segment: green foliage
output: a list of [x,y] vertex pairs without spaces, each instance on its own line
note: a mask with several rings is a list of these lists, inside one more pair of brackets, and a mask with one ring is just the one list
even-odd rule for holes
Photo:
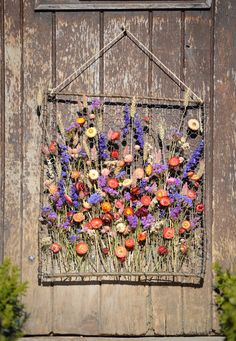
[[231,273],[227,270],[223,271],[219,265],[220,264],[216,264],[214,268],[216,274],[215,285],[216,299],[217,309],[219,314],[219,318],[220,326],[222,332],[226,337],[228,341],[236,341],[236,273]]
[[19,269],[15,266],[11,264],[10,259],[6,258],[3,263],[0,267],[0,341],[11,341],[16,339],[22,335],[22,328],[27,316],[25,311],[24,306],[21,301],[21,297],[26,291],[26,283],[21,283]]

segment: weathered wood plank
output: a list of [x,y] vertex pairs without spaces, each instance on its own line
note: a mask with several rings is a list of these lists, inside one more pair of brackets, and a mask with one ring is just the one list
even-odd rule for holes
[[[153,53],[171,69],[180,78],[181,66],[181,12],[154,12],[153,19],[153,31],[152,35],[153,39],[152,43]],[[182,334],[182,288],[179,286],[167,286],[159,285],[151,287],[151,293],[153,308],[153,324],[155,334],[160,335],[177,335]],[[153,63],[152,70],[152,88],[151,86],[152,95],[163,97],[170,97],[179,98],[179,87],[161,70]]]
[[162,0],[150,1],[115,1],[107,3],[102,3],[98,1],[84,4],[73,1],[68,1],[58,0],[56,4],[54,1],[48,0],[36,0],[35,10],[41,11],[64,10],[78,10],[82,11],[91,10],[146,10],[169,9],[207,9],[211,7],[212,0],[185,1],[167,1],[163,2]]
[[[236,56],[234,47],[236,44],[236,4],[234,0],[216,1],[215,28],[215,50],[214,66],[215,70],[214,87],[214,124],[213,139],[214,143],[213,174],[213,213],[212,241],[213,251],[213,264],[217,261],[223,266],[232,270],[235,264],[236,258],[236,253],[235,249],[236,241],[236,235],[235,231],[236,219],[235,209],[236,205],[236,174],[235,170],[236,148],[236,139],[235,135],[236,127],[235,113],[236,103],[235,88],[236,66]],[[217,321],[215,315],[213,328],[218,329]]]
[[[209,109],[210,97],[210,62],[211,64],[210,55],[211,13],[202,11],[195,12],[185,11],[185,30],[184,53],[185,66],[184,71],[184,77],[187,84],[207,103]],[[183,320],[184,334],[189,335],[208,334],[211,329],[211,256],[211,240],[210,236],[211,232],[211,206],[212,200],[210,187],[212,178],[211,169],[211,133],[208,122],[212,119],[211,114],[208,109],[205,115],[207,115],[206,148],[207,155],[206,156],[206,189],[208,189],[206,196],[207,200],[206,204],[207,205],[205,227],[208,234],[207,265],[206,274],[204,280],[203,286],[199,288],[183,287]]]
[[[117,284],[102,284],[101,289],[101,308],[100,323],[101,327],[100,334],[125,335],[141,335],[146,333],[148,329],[147,322],[147,309],[148,287]],[[108,92],[112,94],[117,94],[148,95],[148,57],[126,37],[120,41],[104,55],[104,92]],[[148,46],[149,37],[148,36],[148,14],[141,12],[124,13],[118,12],[110,12],[104,14],[104,44],[106,44],[120,32],[120,26],[125,25],[144,44]]]
[[4,192],[5,188],[4,184],[5,180],[5,163],[4,165],[5,159],[5,57],[4,34],[4,2],[5,1],[1,0],[0,5],[0,16],[1,20],[0,29],[0,82],[1,86],[0,97],[0,108],[1,112],[0,127],[0,170],[1,174],[0,181],[0,189],[1,193],[0,200],[0,263],[2,262],[4,255],[4,235],[3,237],[4,231]]
[[101,287],[101,308],[100,323],[101,327],[100,334],[117,335],[142,335],[146,333],[147,329],[147,315],[148,311],[147,302],[148,288],[145,286],[110,284],[103,284]]
[[24,69],[24,90],[22,97],[24,100],[22,116],[24,130],[23,133],[23,150],[24,156],[23,161],[23,214],[22,218],[23,230],[22,238],[23,242],[22,253],[22,278],[28,282],[27,295],[24,300],[30,317],[25,326],[25,332],[28,334],[46,334],[50,332],[52,327],[52,319],[51,310],[52,302],[51,295],[52,289],[49,287],[43,287],[38,285],[38,219],[40,215],[40,193],[41,141],[41,129],[37,115],[37,95],[39,91],[45,89],[49,86],[51,79],[51,13],[45,13],[42,15],[34,12],[32,1],[28,0],[24,2],[24,24],[23,29],[24,45],[22,65]]
[[[56,74],[57,84],[61,81],[90,58],[93,54],[99,50],[99,15],[92,13],[65,13],[57,15],[56,40]],[[99,335],[99,318],[100,290],[99,285],[80,285],[72,286],[54,286],[53,315],[53,333],[71,334],[94,335]],[[94,91],[99,93],[99,62],[96,62],[73,82],[67,89],[72,91],[84,93]],[[77,109],[72,107],[65,114]],[[58,314],[61,310],[64,314]]]
[[4,214],[5,218],[4,225],[4,254],[10,257],[14,263],[21,265],[21,217],[22,209],[21,198],[22,162],[22,137],[21,104],[21,33],[20,29],[21,25],[20,0],[4,1],[5,43],[5,210]]

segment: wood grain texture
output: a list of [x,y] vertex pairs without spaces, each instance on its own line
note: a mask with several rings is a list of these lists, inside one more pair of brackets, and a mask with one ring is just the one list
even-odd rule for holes
[[91,10],[140,10],[171,9],[207,9],[211,7],[212,0],[185,1],[164,1],[160,0],[154,1],[129,1],[112,1],[108,3],[103,3],[98,1],[88,2],[84,4],[74,1],[70,1],[66,2],[62,0],[58,0],[57,2],[49,0],[36,0],[35,9],[40,11],[63,10],[78,10],[82,11]]
[[[179,78],[181,71],[181,12],[166,12],[154,12],[153,19],[153,38],[152,45],[153,53],[171,69]],[[155,334],[160,335],[177,335],[182,334],[182,288],[179,286],[163,286],[160,285],[151,287],[151,293],[153,308],[153,325]],[[166,74],[155,65],[153,63],[152,72],[152,86],[151,90],[153,95],[158,95],[159,96],[179,98],[180,89]]]
[[5,37],[4,35],[5,43],[5,176],[5,210],[4,215],[5,219],[4,224],[4,254],[10,257],[15,264],[21,266],[21,229],[22,225],[21,214],[21,182],[22,171],[21,167],[22,151],[22,132],[21,109],[21,33],[20,29],[21,25],[21,15],[20,11],[21,5],[20,0],[12,0],[4,2],[5,12]]
[[0,18],[1,22],[0,27],[0,82],[1,86],[0,95],[0,109],[1,113],[0,122],[0,170],[1,174],[0,181],[0,193],[1,191],[0,200],[0,263],[2,262],[4,255],[4,235],[3,237],[4,231],[4,198],[5,184],[4,186],[5,180],[5,57],[4,34],[4,1],[2,0],[0,2]]
[[[23,203],[23,211],[22,222],[23,226],[22,237],[23,242],[22,253],[22,278],[28,282],[27,295],[24,300],[30,317],[25,326],[25,332],[28,334],[46,334],[50,332],[52,327],[52,307],[51,293],[52,289],[49,287],[43,287],[38,284],[38,228],[39,226],[38,219],[40,215],[40,178],[41,156],[41,135],[42,133],[37,114],[37,98],[38,92],[48,88],[50,84],[51,78],[51,14],[46,12],[43,16],[33,11],[33,6],[32,1],[24,1],[24,20],[23,33],[24,43],[23,55],[24,79],[24,90],[21,96],[24,101],[22,116],[24,130],[23,133],[23,157],[22,161],[23,177],[23,193],[22,197]],[[36,257],[33,261],[28,260],[30,256]]]
[[[184,78],[188,85],[206,102],[207,108],[205,114],[209,123],[212,118],[212,114],[209,110],[210,99],[210,81],[211,77],[210,72],[210,55],[211,13],[200,11],[196,12],[190,11],[185,11],[185,29],[184,52]],[[209,209],[206,210],[206,219],[204,228],[207,230],[208,239],[207,260],[207,266],[206,273],[202,287],[198,288],[187,287],[183,288],[183,326],[184,334],[189,335],[199,335],[197,334],[207,335],[211,330],[211,266],[211,205],[212,201],[211,192],[209,187],[212,179],[211,168],[211,162],[210,153],[212,144],[210,138],[211,136],[210,125],[206,124],[207,129],[206,134],[206,187],[207,191],[205,195],[207,199],[206,205]],[[197,118],[198,113],[195,113]]]
[[[102,284],[101,289],[101,299],[100,334],[123,335],[141,335],[147,333],[147,309],[148,287],[123,285],[119,284]],[[114,94],[119,94],[148,95],[148,57],[126,37],[120,41],[104,55],[104,92],[108,92]],[[122,25],[126,27],[144,44],[148,47],[148,14],[141,12],[124,13],[118,12],[110,12],[104,14],[104,44],[106,44],[118,34]]]
[[101,304],[100,327],[101,325],[100,334],[103,335],[144,335],[147,331],[147,314],[148,288],[141,286],[124,285],[114,284],[103,284],[101,287]]
[[[57,15],[56,25],[56,77],[57,83],[61,81],[90,58],[93,54],[99,50],[99,18],[98,14],[92,13],[64,13]],[[75,286],[54,286],[53,303],[53,333],[71,334],[94,335],[99,334],[99,314],[100,290],[99,285],[79,285]],[[85,93],[88,92],[99,92],[99,62],[96,62],[73,82],[67,89],[73,91]],[[68,116],[73,111],[77,108],[72,106],[66,109],[61,107],[62,113]],[[63,314],[58,314],[59,311],[63,311]],[[66,116],[62,120],[67,121]]]
[[[235,95],[236,91],[235,83],[236,71],[236,66],[235,49],[233,48],[236,44],[236,3],[232,0],[217,0],[215,14],[215,27],[214,38],[215,42],[214,55],[215,66],[214,75],[214,105],[213,116],[214,122],[213,139],[214,143],[213,148],[213,212],[212,245],[213,263],[218,262],[225,268],[232,270],[235,269],[236,255],[235,247],[236,243],[236,234],[235,230],[236,220],[236,215],[235,211],[236,203],[236,174],[235,170],[236,148],[236,122],[235,117],[236,99]],[[213,329],[218,330],[219,328],[214,305],[213,308]]]
[[[235,87],[236,65],[235,51],[233,47],[236,45],[236,2],[228,0],[224,1],[218,0],[216,4],[215,33],[215,82],[214,113],[214,154],[213,167],[214,171],[213,182],[214,203],[213,204],[214,213],[213,230],[213,261],[219,261],[223,265],[232,269],[236,259],[236,253],[235,249],[236,239],[236,234],[235,230],[236,218],[235,210],[236,204],[236,174],[235,170],[236,148],[236,138],[235,133],[236,129],[235,110],[236,106]],[[223,203],[222,202],[222,191],[225,193]],[[218,161],[223,159],[223,163]]]

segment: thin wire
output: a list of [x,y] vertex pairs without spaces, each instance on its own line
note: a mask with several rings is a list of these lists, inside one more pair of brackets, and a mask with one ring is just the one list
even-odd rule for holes
[[[125,33],[123,30],[121,33],[117,35],[117,36],[101,49],[94,55],[81,66],[65,79],[54,88],[50,89],[50,94],[52,94],[56,92],[61,86],[65,84],[64,88],[65,87],[72,81],[77,77],[78,73],[84,69],[87,65],[88,64],[94,60],[92,59],[96,59],[96,57],[99,57],[101,53],[119,40],[119,38],[125,35]],[[71,79],[72,78],[74,79]]]
[[54,88],[50,90],[50,94],[52,94],[56,92],[61,86],[65,84],[64,88],[72,81],[77,77],[79,72],[83,70],[87,65],[95,59],[100,56],[100,54],[114,44],[122,37],[122,38],[127,35],[133,38],[131,40],[135,41],[138,45],[140,48],[140,46],[158,63],[159,67],[163,69],[176,80],[186,89],[190,91],[202,104],[203,100],[189,87],[173,72],[155,55],[140,41],[128,30],[126,29],[122,29],[122,32],[119,34],[112,40],[101,49],[93,56],[80,67]]
[[183,86],[188,90],[202,103],[203,103],[203,101],[197,94],[193,92],[191,88],[189,87],[174,73],[162,62],[141,42],[128,30],[126,30],[127,35],[129,35],[135,40],[138,45],[142,46],[142,48],[152,56],[154,60],[156,60],[159,65],[160,63],[160,67],[164,69],[173,77]]

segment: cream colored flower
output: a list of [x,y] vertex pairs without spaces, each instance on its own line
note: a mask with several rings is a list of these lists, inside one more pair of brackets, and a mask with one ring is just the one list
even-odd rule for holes
[[95,127],[92,127],[88,128],[85,132],[86,136],[90,138],[91,138],[95,137],[97,133],[97,129]]
[[142,179],[144,176],[144,169],[142,168],[136,168],[133,173],[133,177],[138,179]]
[[124,233],[126,229],[126,225],[123,223],[121,222],[117,224],[116,227],[117,231],[120,233]]
[[125,179],[122,184],[123,187],[130,187],[132,184],[132,179]]
[[200,124],[198,120],[196,119],[191,119],[188,121],[188,125],[189,129],[193,130],[191,131],[196,131],[200,128]]
[[97,180],[99,176],[99,174],[97,170],[93,169],[90,170],[88,175],[91,180]]
[[85,201],[83,202],[83,206],[85,209],[89,209],[93,206],[92,205]]

